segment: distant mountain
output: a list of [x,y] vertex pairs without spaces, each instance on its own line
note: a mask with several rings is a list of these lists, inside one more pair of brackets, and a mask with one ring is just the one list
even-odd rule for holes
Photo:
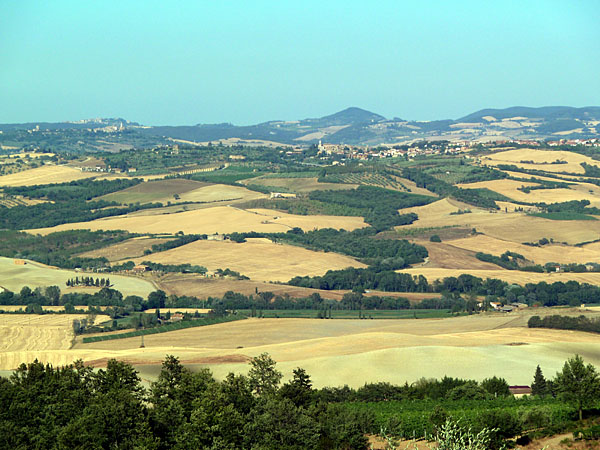
[[351,107],[344,110],[321,118],[311,119],[307,119],[300,121],[304,125],[311,125],[319,127],[323,127],[347,125],[367,124],[386,120],[386,118],[382,116],[360,108],[355,107]]
[[60,141],[60,149],[70,149],[81,151],[96,149],[115,151],[125,148],[165,144],[174,140],[199,143],[218,142],[232,144],[311,145],[319,142],[336,144],[367,145],[402,143],[418,140],[454,140],[487,141],[511,139],[551,139],[600,138],[600,107],[577,108],[558,106],[535,108],[517,106],[504,109],[484,109],[455,120],[417,121],[402,120],[398,118],[388,119],[378,114],[355,107],[322,117],[290,121],[276,120],[248,126],[236,126],[229,123],[185,126],[145,126],[122,119],[94,119],[75,122],[10,124],[0,125],[0,144],[12,148],[52,148]]

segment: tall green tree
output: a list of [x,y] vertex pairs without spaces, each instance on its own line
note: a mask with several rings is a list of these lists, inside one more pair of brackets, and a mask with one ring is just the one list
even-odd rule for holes
[[298,368],[293,371],[294,376],[292,380],[282,386],[279,392],[280,396],[288,399],[292,401],[296,407],[304,407],[309,404],[312,394],[312,384],[309,376],[304,369]]
[[585,365],[583,359],[580,355],[576,355],[567,361],[566,361],[561,372],[557,373],[554,383],[557,390],[565,400],[571,403],[577,408],[579,415],[579,420],[583,420],[583,408],[594,405],[600,397],[600,379],[596,370],[591,364]]
[[539,365],[538,365],[535,372],[533,381],[531,387],[532,395],[544,396],[548,394],[548,389],[547,382],[545,378]]
[[250,385],[254,393],[259,396],[276,393],[279,384],[282,378],[282,373],[276,369],[276,362],[272,359],[268,353],[264,353],[250,360],[251,367],[248,374]]

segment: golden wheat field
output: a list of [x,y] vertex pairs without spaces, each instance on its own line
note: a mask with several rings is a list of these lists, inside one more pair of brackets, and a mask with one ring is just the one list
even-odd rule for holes
[[67,287],[66,283],[68,279],[85,276],[91,276],[95,278],[108,277],[114,288],[122,292],[124,296],[131,295],[137,295],[145,297],[156,288],[150,281],[134,277],[129,277],[121,275],[88,273],[56,268],[29,261],[24,265],[17,265],[12,258],[0,257],[0,287],[15,292],[19,292],[23,286],[29,286],[31,289],[53,285],[58,285],[63,293],[76,292],[85,292],[92,293],[97,292],[100,288],[90,287]]
[[[565,172],[583,174],[584,170],[580,163],[584,162],[591,165],[598,166],[599,162],[589,157],[572,152],[564,151],[557,151],[530,149],[516,149],[496,153],[481,157],[481,163],[487,165],[510,164],[526,169],[541,170],[552,173]],[[560,160],[563,163],[555,163]]]
[[[450,199],[443,199],[424,206],[400,210],[401,213],[416,212],[420,218],[411,224],[396,228],[403,229],[454,226],[473,228],[477,231],[496,238],[520,243],[537,241],[542,238],[553,239],[557,242],[565,242],[571,245],[578,243],[596,240],[600,234],[600,221],[556,221],[528,215],[524,213],[511,211],[507,213],[502,210],[493,212],[460,203]],[[449,213],[465,208],[473,211],[467,214],[453,215]]]
[[457,277],[462,274],[469,274],[483,279],[492,278],[500,279],[509,283],[524,285],[528,283],[534,283],[545,282],[550,284],[558,281],[565,282],[572,280],[593,285],[600,285],[600,272],[570,273],[539,273],[514,270],[506,270],[499,267],[497,270],[432,268],[426,266],[407,269],[404,269],[398,272],[425,276],[430,283],[437,279],[441,280],[448,277]]
[[183,261],[196,265],[201,265],[212,271],[218,269],[228,268],[241,273],[254,280],[265,281],[279,281],[286,282],[296,276],[311,276],[322,275],[328,270],[343,269],[347,267],[367,267],[350,257],[330,252],[317,252],[294,246],[274,243],[267,239],[257,239],[249,239],[244,243],[235,243],[231,241],[196,241],[189,244],[166,251],[138,258],[136,262],[148,261],[166,264],[177,264]]
[[78,169],[66,166],[45,165],[40,167],[8,175],[0,176],[0,186],[30,186],[42,184],[48,184],[68,182],[86,178],[92,178],[98,175],[92,172],[84,172]]
[[86,222],[64,224],[49,228],[29,230],[34,233],[47,234],[57,231],[76,229],[105,230],[126,230],[137,233],[175,233],[182,231],[187,234],[207,234],[257,231],[258,232],[285,232],[294,227],[300,227],[306,231],[318,228],[342,228],[350,230],[366,226],[362,217],[325,216],[302,216],[283,213],[265,209],[247,210],[226,206],[208,208],[171,214],[118,216]]
[[534,203],[549,203],[563,202],[575,200],[589,200],[592,206],[600,206],[600,187],[586,183],[579,183],[566,188],[532,190],[528,193],[519,190],[520,187],[534,186],[538,183],[530,183],[512,180],[494,180],[481,182],[456,185],[462,188],[472,189],[481,188],[486,188],[504,195],[513,200],[521,202]]
[[445,241],[446,244],[456,248],[470,250],[476,252],[480,251],[498,256],[507,251],[518,253],[524,256],[525,258],[538,264],[543,264],[551,262],[566,263],[583,263],[600,261],[600,247],[590,244],[586,246],[577,247],[560,244],[549,244],[538,247],[524,245],[510,241],[498,239],[483,235],[476,235],[467,238]]
[[[72,327],[72,320],[86,318],[86,315],[64,315],[2,314],[0,318],[0,370],[8,370],[16,368],[20,363],[33,361],[38,355],[44,358],[48,355],[54,364],[65,364],[72,361],[72,356],[62,356],[60,351],[65,351],[70,348],[74,337]],[[102,315],[96,318],[97,323],[110,318]],[[58,352],[55,356],[53,352]]]
[[441,243],[437,243],[426,240],[414,240],[416,244],[425,246],[429,254],[424,263],[415,265],[420,267],[435,268],[472,269],[486,269],[497,270],[498,266],[493,264],[481,261],[475,257],[477,250],[461,248],[451,245],[451,241],[445,241]]
[[173,239],[172,237],[166,238],[154,238],[143,236],[126,240],[110,246],[79,254],[78,256],[83,257],[98,258],[103,257],[107,258],[109,262],[119,261],[125,259],[130,259],[142,256],[145,250],[149,250],[154,245],[165,243]]

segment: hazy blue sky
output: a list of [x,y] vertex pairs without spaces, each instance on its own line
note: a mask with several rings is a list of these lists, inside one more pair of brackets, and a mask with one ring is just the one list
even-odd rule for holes
[[230,122],[244,125],[274,119],[292,119],[323,116],[353,105],[387,116],[423,120],[459,117],[486,107],[565,105],[574,106],[600,105],[600,0],[436,1],[250,1],[61,1],[0,0],[0,122],[54,121],[96,117],[122,117],[147,124],[184,124]]

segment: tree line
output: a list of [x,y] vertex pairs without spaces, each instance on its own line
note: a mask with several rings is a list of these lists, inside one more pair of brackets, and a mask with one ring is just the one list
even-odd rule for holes
[[558,315],[551,315],[543,317],[535,315],[528,320],[528,328],[545,328],[582,331],[589,332],[600,333],[600,318],[591,318],[581,315],[577,317]]
[[406,178],[416,183],[418,187],[424,188],[442,197],[449,196],[465,203],[484,208],[495,209],[499,209],[494,200],[501,200],[501,196],[485,189],[462,189],[430,175],[419,169],[413,168],[403,168],[402,175]]
[[376,267],[363,268],[350,268],[339,270],[331,270],[322,276],[314,276],[294,277],[287,284],[302,287],[327,290],[349,289],[376,290],[391,292],[435,292],[454,298],[461,294],[485,296],[487,302],[503,299],[507,302],[520,302],[532,305],[552,306],[567,305],[576,306],[582,303],[595,303],[600,296],[600,287],[575,281],[547,283],[548,282],[528,283],[522,286],[491,278],[484,279],[467,274],[462,274],[457,277],[447,277],[441,280],[435,280],[431,283],[422,275],[414,276]]

